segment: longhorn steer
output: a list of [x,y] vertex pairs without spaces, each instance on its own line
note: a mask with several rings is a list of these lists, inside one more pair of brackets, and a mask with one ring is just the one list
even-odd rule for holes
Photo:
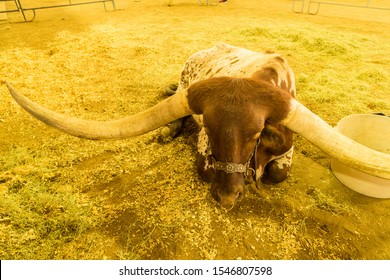
[[[195,113],[194,117],[200,127],[198,139],[197,171],[204,180],[212,182],[212,193],[214,198],[226,207],[232,207],[236,201],[244,197],[245,192],[244,183],[244,177],[251,174],[256,181],[261,179],[277,183],[283,181],[287,176],[290,169],[293,149],[293,132],[280,124],[280,120],[287,115],[290,99],[295,96],[295,85],[294,76],[286,61],[279,54],[271,53],[260,53],[224,44],[219,44],[211,49],[200,51],[189,58],[183,68],[177,91],[181,91],[188,88],[188,97],[191,108]],[[171,134],[175,135],[178,127],[177,123],[172,129]]]
[[227,208],[233,207],[237,201],[243,198],[245,193],[244,180],[245,176],[252,175],[256,181],[261,179],[279,183],[286,178],[290,168],[293,149],[293,131],[301,135],[333,157],[350,166],[379,177],[390,179],[390,155],[383,154],[362,146],[337,132],[295,99],[295,85],[293,73],[285,60],[280,55],[273,53],[260,53],[224,44],[220,44],[212,48],[198,52],[191,56],[184,65],[176,94],[145,111],[119,120],[104,122],[84,120],[64,116],[43,107],[31,101],[17,91],[7,82],[8,87],[15,100],[26,110],[34,116],[49,125],[74,136],[91,139],[120,139],[140,135],[170,123],[170,132],[175,135],[180,128],[181,118],[192,115],[200,127],[198,146],[197,168],[201,177],[212,182],[211,191],[214,198]]

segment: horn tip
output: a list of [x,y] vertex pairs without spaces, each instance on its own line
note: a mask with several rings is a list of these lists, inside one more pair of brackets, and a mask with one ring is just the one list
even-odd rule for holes
[[10,83],[6,80],[1,80],[1,81],[3,84],[4,82],[7,87],[10,92],[13,88],[14,87],[10,84],[12,83]]

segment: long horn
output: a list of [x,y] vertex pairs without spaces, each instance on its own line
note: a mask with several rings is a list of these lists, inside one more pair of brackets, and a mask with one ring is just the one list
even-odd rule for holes
[[390,179],[390,154],[382,153],[369,148],[354,141],[340,133],[329,125],[316,115],[295,99],[292,99],[291,110],[286,118],[282,122],[284,125],[305,138],[321,149],[331,157],[335,158],[349,166],[364,172],[381,178]]
[[30,100],[15,89],[10,83],[5,82],[11,94],[20,106],[32,115],[43,122],[64,132],[77,137],[98,140],[111,140],[122,139],[140,135],[148,132],[165,125],[184,116],[191,115],[192,111],[189,107],[187,99],[187,91],[184,90],[175,94],[145,111],[139,113],[122,119],[110,121],[94,121],[68,117],[48,109]]

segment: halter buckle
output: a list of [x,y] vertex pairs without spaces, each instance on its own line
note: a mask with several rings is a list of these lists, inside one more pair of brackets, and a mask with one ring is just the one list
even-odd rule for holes
[[216,161],[214,157],[213,158],[213,166],[215,170],[220,170],[225,172],[226,173],[246,173],[247,169],[247,166],[242,164],[238,164],[230,162],[224,162]]
[[223,162],[217,161],[211,152],[211,147],[210,150],[210,155],[212,159],[212,165],[215,170],[219,170],[224,171],[224,172],[229,174],[236,173],[244,173],[245,178],[248,174],[249,170],[253,170],[254,172],[254,178],[256,173],[255,169],[251,168],[250,166],[251,164],[252,158],[255,158],[255,167],[256,169],[256,154],[258,146],[260,143],[260,137],[257,141],[253,151],[248,160],[245,164],[239,164],[231,162]]

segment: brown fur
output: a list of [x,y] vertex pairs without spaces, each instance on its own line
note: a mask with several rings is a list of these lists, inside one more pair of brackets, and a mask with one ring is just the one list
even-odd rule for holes
[[289,103],[291,96],[284,91],[270,83],[252,78],[215,77],[192,84],[188,90],[188,98],[191,109],[197,114],[202,114],[207,107],[216,107],[223,108],[227,111],[235,110],[238,114],[244,114],[249,108],[254,106],[256,110],[261,111],[264,115],[264,121],[268,120],[271,123],[277,123],[286,117],[289,110]]

